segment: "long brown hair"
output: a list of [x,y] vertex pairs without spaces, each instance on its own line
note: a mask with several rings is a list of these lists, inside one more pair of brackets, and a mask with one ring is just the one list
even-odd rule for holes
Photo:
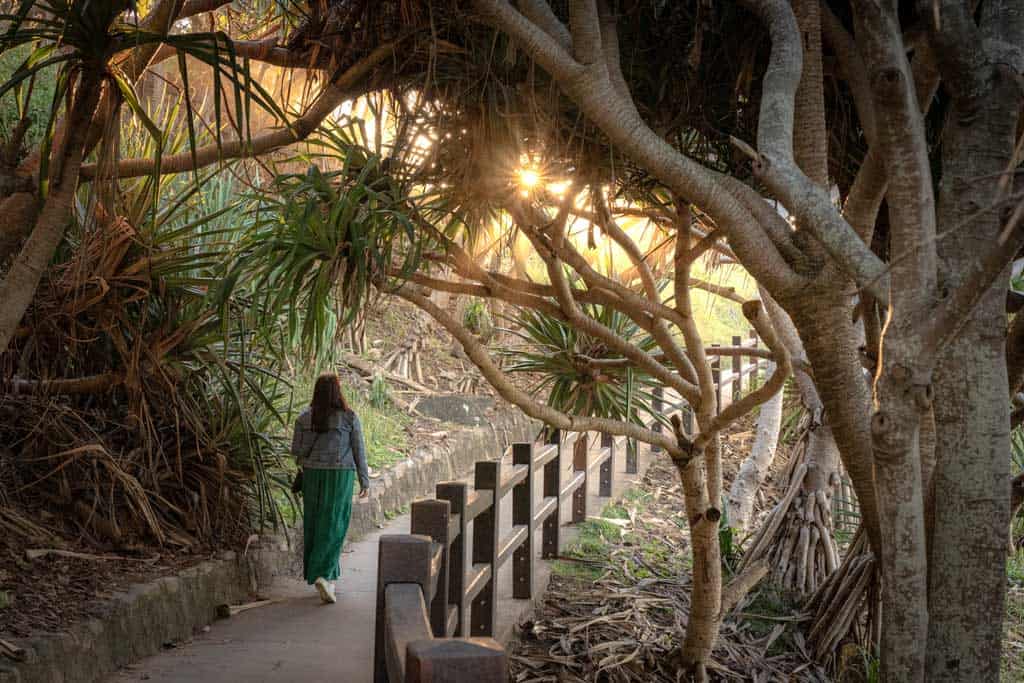
[[315,384],[311,404],[311,423],[315,432],[327,432],[329,428],[328,421],[331,415],[339,411],[350,411],[342,393],[340,381],[337,375],[333,373],[326,373],[318,377]]

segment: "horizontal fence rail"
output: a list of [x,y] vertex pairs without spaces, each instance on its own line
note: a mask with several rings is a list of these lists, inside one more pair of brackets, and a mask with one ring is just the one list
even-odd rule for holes
[[[376,615],[374,683],[433,683],[468,680],[478,683],[506,683],[509,669],[503,648],[493,639],[498,599],[498,581],[500,569],[511,561],[512,591],[515,599],[531,599],[534,595],[536,544],[539,538],[542,559],[556,558],[561,550],[561,524],[563,506],[572,524],[586,520],[588,481],[596,472],[598,496],[611,497],[616,453],[625,445],[625,472],[638,474],[636,445],[607,434],[573,433],[564,436],[555,429],[546,443],[513,443],[509,465],[502,459],[476,462],[472,485],[464,482],[439,482],[433,499],[412,503],[410,534],[380,537]],[[739,350],[759,348],[754,333],[747,341],[735,336],[729,354],[708,354],[722,407],[755,382],[759,372],[768,367],[768,359],[743,355]],[[666,413],[682,410],[687,429],[693,431],[693,411],[675,392],[654,389],[654,411]],[[511,529],[504,532],[501,522],[505,504],[511,504]],[[534,486],[537,473],[541,480],[539,495]],[[661,430],[662,424],[654,420],[653,429]],[[719,365],[728,357],[730,368]]]

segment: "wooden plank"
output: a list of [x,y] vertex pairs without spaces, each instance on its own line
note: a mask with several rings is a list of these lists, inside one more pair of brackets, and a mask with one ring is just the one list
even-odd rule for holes
[[484,588],[491,577],[491,565],[488,563],[475,563],[470,568],[467,574],[465,592],[465,601],[470,602],[479,595],[480,591]]
[[[504,475],[499,488],[498,496],[503,497],[510,491],[527,479],[530,469],[529,463],[524,463],[520,464],[515,464],[510,468],[505,468]],[[529,444],[522,444],[528,447]]]
[[529,524],[518,525],[513,527],[510,533],[499,542],[499,550],[497,555],[496,564],[498,571],[514,552],[523,546],[529,535]]
[[535,470],[546,465],[550,462],[558,457],[559,453],[558,445],[553,444],[548,444],[534,449],[534,460],[533,464]]
[[517,528],[526,528],[526,537],[514,550],[512,570],[513,578],[513,597],[519,599],[530,599],[533,594],[534,573],[533,569],[534,555],[534,537],[532,519],[532,512],[534,497],[534,451],[532,443],[518,443],[513,445],[513,467],[525,468],[526,474],[523,480],[512,489],[512,523]]
[[555,457],[544,464],[543,475],[542,494],[546,499],[555,498],[555,512],[545,518],[542,531],[542,557],[547,558],[557,557],[560,551],[561,495],[560,487],[561,473],[561,434],[559,430],[553,430],[549,439],[550,445],[554,447]]
[[473,522],[472,558],[473,564],[488,563],[491,567],[491,573],[488,581],[471,603],[470,614],[470,636],[493,636],[494,614],[498,598],[497,581],[500,525],[502,497],[497,495],[502,473],[501,461],[476,462],[474,478],[474,488],[482,498],[486,492],[491,495],[491,505],[476,515]]
[[449,513],[449,520],[448,541],[450,546],[461,534],[462,530],[462,515]]
[[543,502],[534,513],[532,520],[532,524],[535,529],[547,522],[548,518],[556,512],[558,508],[558,496],[551,496],[543,498]]
[[456,607],[458,619],[457,635],[465,635],[467,623],[466,614],[465,585],[469,558],[466,550],[468,521],[465,514],[466,504],[469,495],[468,484],[461,482],[446,482],[436,485],[436,495],[438,499],[445,500],[450,504],[450,519],[458,522],[459,527],[457,535],[453,536],[449,547],[449,581],[448,585],[449,603]]
[[425,595],[430,593],[435,582],[438,569],[439,546],[427,535],[381,535],[378,544],[378,554],[375,639],[374,650],[374,679],[376,683],[387,683],[386,631],[387,617],[385,612],[387,587],[393,584],[417,584],[420,592]]
[[[733,401],[737,400],[742,396],[743,388],[743,356],[733,356],[731,361],[733,374],[736,379],[733,385]],[[742,346],[742,337],[735,334],[732,338],[732,346],[737,347]]]
[[570,495],[575,495],[575,492],[582,488],[586,481],[585,472],[577,472],[574,476],[559,493],[560,499]]
[[466,518],[467,523],[476,519],[477,516],[491,507],[494,501],[494,490],[477,490],[469,493],[464,514]]
[[407,673],[403,683],[464,683],[469,680],[475,683],[507,683],[509,676],[507,656],[500,644],[490,638],[473,638],[469,639],[429,640],[410,643],[407,650]]
[[411,533],[430,536],[439,547],[438,551],[436,583],[432,596],[429,596],[429,613],[434,635],[438,637],[445,637],[449,598],[449,561],[450,531],[449,518],[450,502],[443,500],[424,500],[415,502],[411,505]]
[[410,643],[432,639],[431,626],[427,617],[427,612],[420,586],[415,583],[394,583],[388,585],[385,591],[385,649],[387,681],[406,681],[406,652]]
[[587,466],[589,451],[589,433],[580,434],[573,447],[573,470],[583,475],[583,485],[573,491],[571,519],[573,523],[583,522],[587,515]]
[[638,474],[638,445],[636,441],[631,439],[625,439],[625,472],[628,474]]
[[[652,409],[656,415],[663,412],[664,408],[664,389],[660,386],[656,386],[652,392]],[[662,432],[664,427],[660,421],[654,420],[652,427],[653,431],[659,434]],[[651,453],[656,453],[661,452],[661,448],[653,444],[650,449]]]
[[446,636],[451,637],[455,636],[459,621],[459,611],[456,605],[452,604],[448,606],[448,610],[446,626]]
[[599,475],[599,488],[598,495],[602,497],[611,497],[612,493],[615,451],[615,445],[613,436],[609,434],[601,434],[602,453],[606,453],[601,460]]

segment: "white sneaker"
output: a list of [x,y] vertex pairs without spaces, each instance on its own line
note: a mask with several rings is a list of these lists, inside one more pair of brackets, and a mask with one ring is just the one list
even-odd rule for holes
[[334,604],[337,602],[334,585],[321,577],[316,580],[314,584],[322,601],[326,604]]

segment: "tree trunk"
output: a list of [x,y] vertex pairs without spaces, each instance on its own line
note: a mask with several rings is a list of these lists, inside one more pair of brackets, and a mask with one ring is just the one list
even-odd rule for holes
[[[961,333],[941,355],[934,377],[936,435],[934,485],[934,540],[930,549],[927,681],[997,681],[999,676],[1005,593],[1005,561],[1009,523],[1009,397],[1004,330],[1008,272],[987,290]],[[960,285],[972,262],[992,247],[1008,213],[978,209],[995,205],[1003,195],[996,180],[1011,167],[1022,97],[1018,85],[996,70],[989,92],[979,99],[956,99],[950,114],[955,124],[947,126],[943,141],[943,177],[938,204],[940,234],[950,233],[938,243],[940,284],[949,291]],[[1014,13],[1000,3],[984,6],[983,25],[987,38],[1019,46],[1024,38],[1024,18],[1018,5]]]
[[744,460],[733,482],[727,501],[727,518],[731,526],[742,533],[748,533],[756,494],[767,475],[776,454],[781,426],[784,391],[780,391],[762,405],[757,422],[755,440],[750,453]]
[[[683,666],[693,673],[695,680],[706,680],[706,669],[717,634],[721,615],[722,574],[718,530],[718,525],[721,515],[720,511],[710,503],[707,492],[707,479],[703,454],[697,454],[686,464],[678,468],[685,495],[685,506],[690,529],[693,558],[691,605],[681,653]],[[720,442],[717,436],[705,447],[709,455],[717,456]]]
[[51,178],[48,195],[40,211],[33,230],[0,286],[0,350],[6,349],[12,338],[18,325],[32,301],[41,278],[61,241],[71,216],[83,155],[84,140],[99,97],[99,76],[95,70],[86,68],[82,73],[68,120],[70,132],[55,159],[55,177]]
[[[793,456],[803,462],[790,468],[794,473],[782,502],[772,512],[744,560],[744,566],[766,555],[770,560],[773,582],[784,589],[800,594],[814,591],[838,566],[838,549],[834,541],[831,508],[834,486],[838,479],[839,452],[830,427],[824,424],[825,416],[821,400],[814,382],[806,372],[796,371],[795,378],[802,402],[809,415],[807,431],[801,437],[802,448],[794,450]],[[805,350],[791,319],[766,293],[761,291],[775,328],[793,358],[806,359]],[[804,293],[809,300],[823,302],[827,305],[837,300],[812,290]],[[836,320],[845,314],[822,310],[816,317]],[[835,285],[827,284],[826,295]]]
[[852,304],[846,296],[850,283],[829,266],[833,276],[827,289],[814,291],[802,301],[795,299],[785,303],[803,342],[814,374],[814,384],[819,392],[825,416],[844,466],[850,477],[860,505],[862,519],[872,548],[879,548],[879,519],[874,487],[874,467],[870,433],[870,394],[860,359],[858,333],[852,321]]

